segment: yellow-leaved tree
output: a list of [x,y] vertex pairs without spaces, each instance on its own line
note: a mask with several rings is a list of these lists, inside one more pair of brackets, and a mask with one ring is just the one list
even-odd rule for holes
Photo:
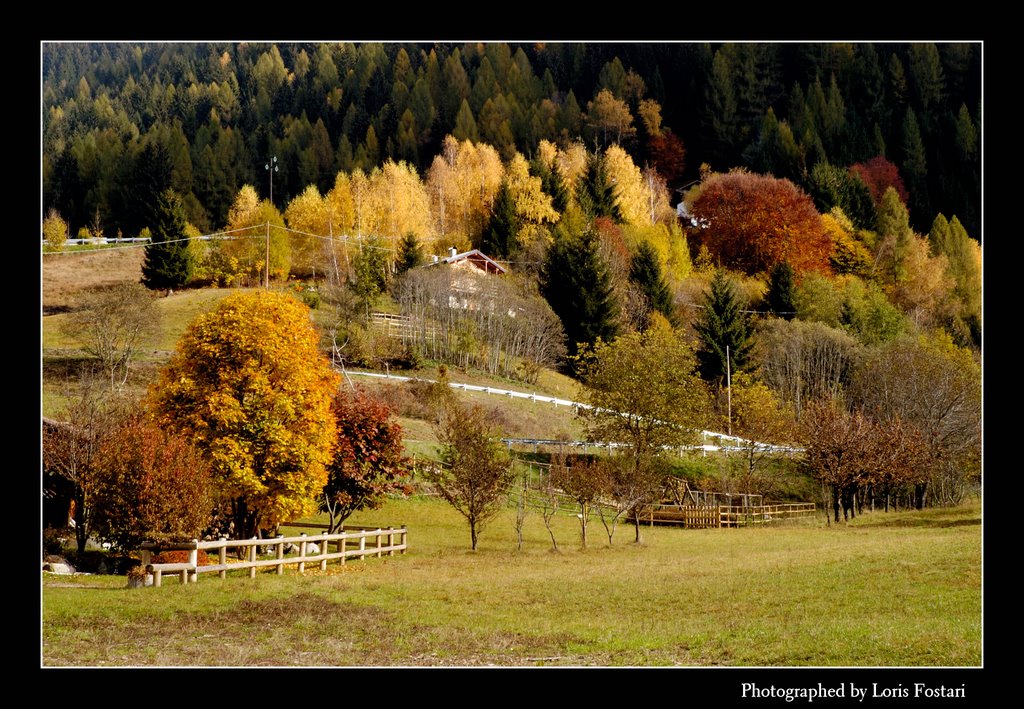
[[222,285],[254,285],[264,279],[269,261],[269,273],[272,278],[287,279],[291,264],[291,251],[287,232],[284,228],[284,218],[269,200],[260,201],[255,189],[250,185],[242,185],[229,211],[225,237],[212,242],[209,257],[202,270],[205,276]]
[[291,258],[291,270],[294,275],[307,276],[315,276],[318,267],[323,272],[323,258],[324,250],[320,238],[329,234],[330,226],[326,200],[321,195],[316,185],[310,184],[300,194],[289,202],[284,214],[288,227],[294,231],[290,234]]
[[178,343],[176,352],[150,391],[148,403],[163,427],[185,432],[204,451],[211,464],[220,499],[220,513],[234,523],[233,536],[247,538],[287,520],[313,513],[327,479],[327,470],[336,440],[336,425],[330,406],[340,380],[318,348],[319,336],[310,319],[308,308],[288,295],[263,291],[230,294],[214,311],[197,316]]
[[460,248],[478,240],[489,220],[494,200],[504,178],[504,167],[499,154],[493,147],[484,143],[475,144],[468,140],[460,142],[452,136],[447,136],[442,144],[441,154],[437,155],[428,171],[426,188],[433,206],[436,224],[435,230],[441,243],[437,246],[451,245]]

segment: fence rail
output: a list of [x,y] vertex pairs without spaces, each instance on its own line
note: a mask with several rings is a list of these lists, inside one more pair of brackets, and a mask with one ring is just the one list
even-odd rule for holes
[[816,507],[814,503],[790,503],[786,504],[745,506],[715,505],[656,505],[651,509],[650,518],[653,523],[683,526],[687,528],[733,528],[753,525],[766,524],[811,516],[815,513]]
[[[321,572],[326,570],[328,561],[339,560],[344,565],[348,559],[364,559],[368,556],[393,556],[396,552],[404,554],[407,549],[407,528],[397,527],[367,529],[310,535],[304,533],[290,537],[280,536],[269,539],[230,540],[224,537],[213,541],[194,540],[190,543],[174,545],[145,544],[141,550],[142,564],[148,574],[152,574],[153,586],[160,586],[164,574],[177,574],[183,584],[196,582],[200,573],[216,573],[225,579],[228,571],[248,570],[249,578],[255,578],[258,569],[273,567],[278,575],[283,574],[285,565],[296,565],[299,573],[304,573],[307,563],[318,565]],[[189,561],[180,563],[151,563],[152,554],[159,551],[189,551]],[[198,565],[198,551],[217,551],[218,560],[216,564]],[[228,549],[243,549],[245,559],[228,562]],[[258,547],[267,547],[273,556],[268,559],[258,559]],[[298,555],[285,555],[286,545],[298,546]],[[316,553],[310,553],[312,543],[317,545]]]

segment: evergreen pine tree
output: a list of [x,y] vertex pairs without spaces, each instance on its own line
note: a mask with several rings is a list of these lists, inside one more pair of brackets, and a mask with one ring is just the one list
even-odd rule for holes
[[732,282],[722,270],[718,270],[712,280],[705,301],[705,306],[694,326],[699,338],[700,346],[697,352],[698,368],[701,375],[706,381],[717,381],[725,377],[727,370],[727,347],[729,365],[733,372],[743,369],[749,360],[754,342],[749,317],[743,312]]
[[150,242],[145,248],[144,261],[142,267],[142,281],[149,289],[160,289],[181,287],[191,279],[193,264],[185,238],[186,222],[183,204],[179,196],[173,190],[169,189],[160,194],[152,211],[153,221],[151,228]]
[[397,274],[401,274],[418,267],[426,261],[420,244],[414,233],[410,232],[403,236],[399,246],[396,263]]
[[770,273],[768,291],[766,297],[766,305],[772,313],[786,320],[791,320],[795,316],[794,287],[794,270],[787,261],[782,261],[775,265]]
[[542,191],[552,198],[552,207],[560,214],[565,212],[568,207],[570,200],[569,191],[561,174],[555,169],[550,168],[538,159],[531,161],[530,171],[533,176],[541,178]]
[[126,213],[123,220],[123,229],[127,235],[137,235],[145,226],[153,230],[155,221],[161,218],[159,205],[161,197],[171,186],[173,167],[168,149],[161,142],[151,141],[146,146],[135,161],[125,194]]
[[648,241],[643,241],[639,246],[637,251],[632,257],[630,265],[629,280],[638,286],[647,298],[653,310],[661,313],[671,322],[675,322],[675,317],[671,292],[662,272],[660,263],[656,252]]
[[507,259],[518,247],[517,235],[521,227],[521,220],[516,211],[514,202],[507,185],[503,182],[495,198],[492,214],[487,227],[482,235],[481,250],[493,258]]
[[560,230],[549,249],[541,272],[540,291],[561,321],[566,335],[569,369],[575,373],[574,358],[582,347],[592,346],[597,339],[610,340],[617,334],[616,318],[618,309],[611,283],[611,274],[598,252],[596,235],[590,229],[576,235]]
[[587,172],[579,182],[577,189],[577,200],[582,210],[592,218],[603,217],[609,217],[617,221],[621,221],[621,216],[618,206],[615,201],[614,186],[607,173],[603,157],[595,153],[588,160]]

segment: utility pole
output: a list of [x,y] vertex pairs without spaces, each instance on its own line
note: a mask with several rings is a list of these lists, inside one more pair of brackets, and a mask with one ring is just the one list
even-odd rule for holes
[[731,421],[731,373],[730,358],[729,345],[726,346],[727,362],[727,398],[728,414],[727,412],[728,420],[728,434],[732,436]]
[[275,154],[265,165],[265,170],[268,170],[270,181],[270,201],[273,205],[273,174],[278,171],[277,158]]

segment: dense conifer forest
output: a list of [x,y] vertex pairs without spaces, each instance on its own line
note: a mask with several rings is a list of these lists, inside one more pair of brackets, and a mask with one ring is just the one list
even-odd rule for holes
[[980,238],[981,45],[944,43],[737,43],[577,43],[514,44],[500,43],[458,44],[53,43],[42,47],[44,209],[58,209],[74,236],[83,225],[131,236],[143,227],[133,191],[151,165],[142,159],[148,145],[163,145],[172,161],[170,184],[181,195],[189,222],[204,232],[223,227],[236,192],[246,183],[270,197],[264,166],[271,155],[279,158],[272,202],[281,210],[308,185],[330,190],[338,172],[371,171],[388,160],[407,163],[423,176],[439,153],[445,136],[489,144],[507,161],[517,152],[530,159],[542,139],[561,145],[578,140],[592,150],[619,143],[638,166],[651,165],[675,188],[697,179],[702,163],[719,172],[738,166],[789,179],[810,190],[816,166],[847,167],[881,157],[897,167],[905,185],[912,227],[927,232],[936,214],[955,215],[973,238]]

